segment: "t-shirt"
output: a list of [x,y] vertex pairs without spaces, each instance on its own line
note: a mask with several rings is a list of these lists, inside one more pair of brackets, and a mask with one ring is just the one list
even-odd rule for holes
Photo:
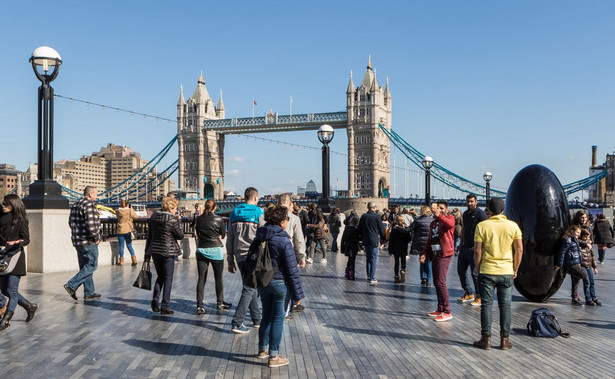
[[513,262],[513,241],[522,239],[522,234],[518,225],[514,221],[507,220],[506,216],[499,214],[479,223],[476,227],[474,242],[482,242],[482,255],[479,273],[490,275],[514,275]]

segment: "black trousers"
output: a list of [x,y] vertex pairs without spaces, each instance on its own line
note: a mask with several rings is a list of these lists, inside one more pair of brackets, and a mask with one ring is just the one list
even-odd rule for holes
[[157,274],[157,278],[155,284],[153,294],[153,298],[157,303],[159,300],[160,294],[162,290],[162,299],[161,306],[168,306],[170,300],[170,296],[172,288],[173,277],[175,264],[174,257],[165,257],[156,254],[152,254],[152,257]]
[[224,300],[223,289],[223,280],[224,260],[212,260],[205,257],[198,253],[196,255],[197,260],[198,278],[196,289],[196,295],[197,307],[203,307],[204,288],[207,278],[209,264],[211,263],[214,273],[215,285],[217,304],[221,304]]

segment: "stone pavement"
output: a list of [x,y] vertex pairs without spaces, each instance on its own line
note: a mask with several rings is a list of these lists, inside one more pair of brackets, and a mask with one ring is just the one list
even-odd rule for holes
[[[328,262],[309,265],[302,273],[306,310],[285,323],[280,353],[290,358],[290,366],[272,369],[256,358],[258,334],[236,335],[230,331],[230,321],[234,311],[216,311],[212,272],[206,285],[206,315],[195,316],[196,260],[187,259],[177,263],[171,305],[176,314],[164,318],[150,311],[151,292],[131,287],[139,268],[113,266],[99,268],[95,275],[96,290],[104,296],[98,301],[73,301],[61,286],[75,273],[30,274],[22,279],[21,292],[28,299],[41,305],[34,320],[26,325],[25,311],[18,307],[10,327],[0,334],[0,372],[2,378],[97,378],[101,377],[154,378],[218,378],[388,378],[495,377],[518,378],[584,377],[589,378],[615,377],[613,358],[615,350],[615,290],[615,249],[608,249],[606,265],[600,265],[596,292],[605,305],[601,307],[575,307],[570,304],[570,279],[566,279],[562,289],[545,304],[530,303],[514,292],[512,350],[478,350],[470,345],[480,334],[479,308],[454,301],[462,294],[453,259],[448,276],[454,320],[437,324],[425,315],[436,308],[435,289],[420,287],[416,256],[409,259],[407,284],[393,285],[392,271],[393,261],[384,251],[379,256],[378,285],[370,286],[364,279],[364,255],[357,258],[358,280],[350,283],[343,278],[346,258],[340,254],[330,254]],[[542,339],[528,336],[525,327],[532,310],[543,305],[552,309],[570,338]],[[224,275],[226,300],[236,305],[241,289],[239,275]],[[493,335],[498,336],[499,316],[494,312]]]

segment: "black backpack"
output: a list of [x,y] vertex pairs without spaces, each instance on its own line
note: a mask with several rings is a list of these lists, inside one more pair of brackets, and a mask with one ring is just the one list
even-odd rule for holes
[[563,333],[556,317],[548,308],[539,308],[532,311],[531,317],[527,325],[528,333],[533,336],[554,338],[559,335],[565,338],[569,338],[569,333]]
[[262,288],[269,285],[277,271],[273,266],[270,254],[268,241],[253,241],[250,246],[246,260],[246,269],[243,276],[243,283],[246,287],[255,288]]

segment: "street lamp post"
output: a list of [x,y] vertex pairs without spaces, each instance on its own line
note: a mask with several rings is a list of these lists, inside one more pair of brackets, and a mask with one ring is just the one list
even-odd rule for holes
[[53,48],[42,46],[35,49],[29,60],[36,76],[42,83],[38,90],[38,171],[37,180],[29,185],[29,195],[23,200],[28,209],[68,209],[68,200],[62,196],[62,187],[53,179],[53,132],[54,110],[54,91],[50,84],[57,76],[62,62],[60,55]]
[[484,173],[483,178],[486,184],[486,202],[488,205],[488,203],[490,199],[490,182],[492,178],[492,173],[488,171]]
[[425,170],[425,205],[429,205],[431,196],[430,193],[430,170],[432,167],[434,163],[433,158],[430,157],[426,155],[422,161],[422,164]]
[[319,141],[323,144],[322,151],[322,196],[318,202],[319,207],[325,212],[331,212],[331,207],[329,195],[330,187],[330,175],[329,144],[332,140],[334,136],[334,130],[330,125],[324,124],[318,130],[317,134]]

